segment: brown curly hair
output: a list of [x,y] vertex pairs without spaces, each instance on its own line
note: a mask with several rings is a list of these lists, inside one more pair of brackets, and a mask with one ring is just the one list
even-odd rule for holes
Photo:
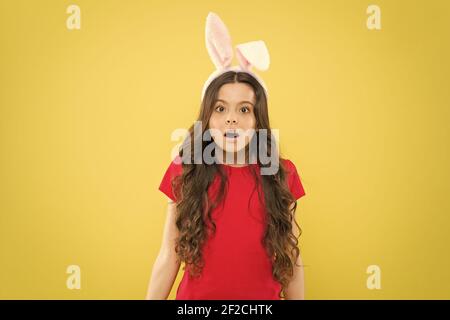
[[[194,163],[195,157],[201,157],[204,149],[212,142],[202,140],[204,132],[208,129],[207,125],[221,86],[228,83],[239,82],[248,84],[253,88],[256,98],[255,108],[256,132],[252,139],[258,139],[258,129],[266,129],[268,133],[267,144],[262,146],[258,143],[256,153],[265,152],[269,159],[273,159],[271,143],[276,143],[271,134],[268,115],[267,100],[264,90],[257,80],[248,73],[232,71],[228,71],[215,79],[206,90],[198,118],[202,126],[201,135],[194,131],[194,124],[189,128],[188,135],[180,147],[179,154],[182,159],[182,174],[172,181],[172,185],[177,201],[176,205],[177,211],[176,225],[179,231],[175,250],[180,261],[184,261],[191,277],[199,276],[204,265],[202,254],[202,247],[208,237],[209,227],[215,232],[216,224],[211,218],[211,212],[224,200],[227,177],[222,168],[216,164],[206,164],[202,161]],[[261,184],[264,195],[266,214],[266,222],[264,236],[261,240],[269,257],[272,257],[272,272],[274,279],[280,283],[282,288],[279,297],[284,299],[286,289],[293,276],[295,264],[300,253],[298,246],[298,240],[302,231],[295,219],[297,204],[290,192],[287,183],[287,174],[279,155],[275,155],[278,159],[279,168],[276,174],[259,176],[255,168],[251,165],[251,172],[257,184]],[[207,191],[216,175],[220,175],[220,190],[216,199],[209,199]],[[194,152],[194,144],[189,141],[197,141],[202,147],[202,153]],[[292,223],[295,223],[299,231],[299,236],[295,236],[292,231]],[[259,167],[271,167],[271,162],[264,164],[256,157]],[[249,143],[246,147],[246,159],[250,157]],[[184,154],[185,147],[191,151]],[[261,201],[261,195],[258,187],[258,196]],[[288,210],[293,204],[293,211]]]

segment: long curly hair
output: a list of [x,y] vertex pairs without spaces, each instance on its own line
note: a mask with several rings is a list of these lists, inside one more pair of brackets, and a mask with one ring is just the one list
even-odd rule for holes
[[[264,90],[257,80],[246,72],[228,71],[212,81],[206,91],[197,120],[201,125],[201,132],[192,125],[189,129],[188,133],[179,150],[179,155],[182,159],[182,174],[172,181],[172,185],[177,201],[176,206],[177,210],[176,225],[179,231],[175,249],[178,259],[184,262],[192,278],[200,275],[204,264],[202,253],[202,247],[208,237],[210,229],[215,233],[216,225],[211,216],[212,211],[224,200],[227,181],[227,177],[222,167],[216,164],[206,164],[202,161],[195,161],[195,157],[201,157],[204,151],[213,141],[203,141],[204,132],[209,129],[208,125],[219,90],[223,84],[238,82],[245,83],[252,87],[256,97],[256,101],[254,109],[256,121],[256,130],[252,139],[259,139],[259,129],[267,129],[267,144],[261,145],[257,143],[256,153],[265,152],[270,161],[264,164],[256,157],[259,168],[270,167],[275,156],[279,167],[275,174],[263,175],[258,175],[254,166],[250,166],[256,185],[260,184],[263,191],[266,213],[264,237],[261,241],[268,255],[272,260],[272,272],[274,279],[281,284],[280,298],[285,298],[286,289],[293,276],[297,259],[300,253],[298,246],[298,240],[302,231],[295,219],[297,204],[290,192],[287,183],[287,174],[279,155],[271,155],[275,142],[271,133],[268,114],[267,99]],[[217,174],[220,178],[219,191],[214,199],[209,199],[207,191]],[[292,231],[292,223],[295,223],[299,231],[299,237],[295,236]],[[251,157],[251,141],[246,147],[246,158]],[[195,142],[202,146],[201,153],[194,151]],[[258,187],[258,195],[261,202],[261,195]],[[183,150],[190,150],[184,154]],[[294,209],[289,209],[292,204]]]

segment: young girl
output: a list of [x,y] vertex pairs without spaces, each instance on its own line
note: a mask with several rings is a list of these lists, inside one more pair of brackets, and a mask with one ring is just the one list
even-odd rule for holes
[[[306,195],[294,163],[279,157],[270,128],[267,104],[267,89],[263,81],[251,69],[252,65],[261,70],[267,69],[269,60],[267,49],[262,41],[252,42],[237,46],[238,67],[230,67],[233,53],[229,36],[225,26],[217,15],[209,13],[206,25],[206,36],[208,52],[217,69],[206,82],[203,89],[201,108],[198,120],[201,125],[200,135],[192,125],[177,157],[170,164],[158,188],[169,198],[168,211],[161,250],[154,265],[146,299],[166,299],[171,290],[181,263],[185,263],[184,274],[176,294],[176,299],[304,299],[304,290],[302,262],[298,247],[298,239],[302,231],[295,220],[296,200]],[[208,150],[215,161],[204,161]],[[244,154],[244,162],[235,160],[238,154]],[[263,132],[268,132],[267,140],[263,140]],[[276,170],[262,171],[273,166]],[[204,139],[209,132],[211,139]],[[200,146],[201,150],[195,150],[195,145]],[[261,161],[263,154],[268,161]],[[243,132],[254,132],[248,136]]]

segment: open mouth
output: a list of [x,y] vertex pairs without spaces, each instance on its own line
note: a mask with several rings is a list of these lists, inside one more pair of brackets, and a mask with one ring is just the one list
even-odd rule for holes
[[229,130],[231,131],[226,131],[224,135],[225,138],[232,139],[237,139],[239,137],[239,133],[235,131]]

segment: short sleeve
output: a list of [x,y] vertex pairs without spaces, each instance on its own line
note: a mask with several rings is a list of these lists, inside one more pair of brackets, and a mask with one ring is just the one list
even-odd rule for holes
[[285,167],[288,172],[287,173],[287,179],[289,188],[295,200],[297,200],[304,196],[306,194],[296,167],[293,162],[287,159],[285,159]]
[[175,193],[172,187],[172,182],[177,176],[182,174],[182,170],[181,157],[177,156],[170,164],[165,172],[161,182],[159,186],[159,190],[169,197],[172,200],[176,202],[176,200]]

